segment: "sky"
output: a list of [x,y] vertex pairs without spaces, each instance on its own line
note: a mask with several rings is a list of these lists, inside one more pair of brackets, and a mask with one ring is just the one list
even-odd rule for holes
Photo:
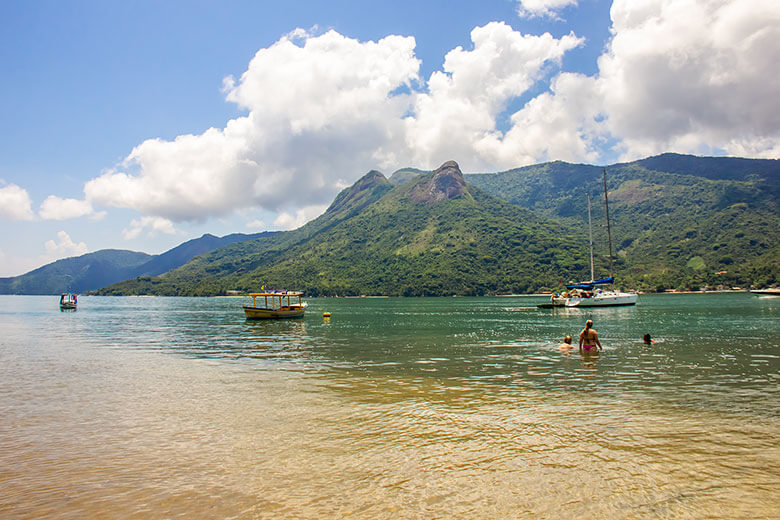
[[455,159],[464,173],[493,172],[554,160],[604,165],[668,152],[775,159],[780,157],[780,4],[775,0],[457,0],[442,1],[302,0],[283,2],[223,0],[0,0],[0,277],[19,275],[56,260],[105,249],[123,249],[158,254],[207,232],[217,235],[293,229],[320,215],[339,192],[373,169],[388,175],[401,167],[434,168]]

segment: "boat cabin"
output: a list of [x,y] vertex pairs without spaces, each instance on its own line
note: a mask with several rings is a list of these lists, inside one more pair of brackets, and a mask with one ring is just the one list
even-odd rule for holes
[[[302,317],[307,306],[307,303],[301,301],[302,292],[296,291],[268,291],[270,292],[251,293],[248,295],[252,297],[252,306],[243,306],[245,313],[247,319],[263,319],[286,318]],[[262,298],[261,303],[262,306],[258,306],[257,298]]]

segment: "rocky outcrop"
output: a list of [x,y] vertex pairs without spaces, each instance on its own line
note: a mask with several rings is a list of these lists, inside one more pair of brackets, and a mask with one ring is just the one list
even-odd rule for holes
[[448,161],[439,167],[428,180],[422,182],[413,188],[410,198],[415,202],[429,204],[436,204],[442,201],[463,197],[468,195],[467,187],[461,171],[458,165],[455,161]]
[[346,212],[358,211],[375,201],[384,193],[393,187],[381,172],[372,170],[361,178],[352,186],[342,191],[336,198],[326,212],[326,214],[334,214]]

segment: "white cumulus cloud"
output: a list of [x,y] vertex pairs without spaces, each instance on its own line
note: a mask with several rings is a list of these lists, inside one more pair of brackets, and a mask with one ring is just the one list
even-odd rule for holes
[[563,73],[554,78],[549,92],[544,93],[531,100],[520,110],[511,116],[512,127],[501,140],[495,139],[486,140],[483,144],[487,153],[494,157],[494,164],[504,168],[510,168],[519,164],[530,164],[543,161],[554,160],[597,162],[607,133],[602,119],[603,111],[603,99],[595,79],[580,74]]
[[465,50],[459,47],[447,53],[443,72],[434,72],[428,82],[429,92],[417,95],[414,115],[407,118],[407,143],[413,151],[413,164],[432,167],[454,158],[466,169],[518,166],[517,146],[510,150],[501,145],[504,136],[497,129],[497,119],[512,98],[519,97],[544,76],[548,67],[557,65],[566,52],[582,44],[583,40],[572,33],[556,40],[548,33],[538,36],[524,34],[503,23],[494,22],[474,29],[471,34],[474,50]]
[[[337,192],[371,169],[390,171],[407,165],[430,169],[452,158],[466,171],[489,171],[549,160],[596,162],[635,158],[667,151],[773,157],[780,155],[780,76],[774,71],[780,58],[780,2],[773,0],[615,0],[612,7],[612,36],[598,63],[598,72],[592,76],[561,70],[563,56],[586,42],[573,33],[559,37],[524,34],[499,21],[473,29],[469,48],[456,47],[447,54],[442,69],[420,79],[414,38],[391,35],[376,41],[359,41],[332,31],[317,35],[298,29],[256,53],[241,77],[223,79],[225,98],[246,111],[242,116],[197,135],[182,135],[173,140],[151,139],[137,145],[122,164],[85,184],[85,204],[134,209],[144,215],[123,232],[127,238],[146,232],[174,233],[174,222],[200,221],[244,211],[272,213],[274,227],[287,230],[312,218],[329,204]],[[577,3],[572,0],[523,1],[518,5],[528,12],[548,16]],[[14,200],[16,218],[32,218],[28,196],[17,187],[7,186],[0,193]],[[43,205],[41,216],[87,211],[75,201],[55,199]],[[529,92],[541,92],[515,108]]]
[[527,18],[542,17],[558,18],[558,12],[564,8],[571,5],[577,5],[577,0],[518,0],[517,12],[519,16]]
[[284,230],[288,230],[297,228],[321,214],[327,209],[328,205],[316,205],[297,210],[294,215],[287,212],[283,212],[278,215],[273,224],[276,229]]
[[87,200],[65,199],[53,195],[46,198],[41,205],[39,212],[39,216],[43,219],[48,220],[62,220],[90,215],[94,212],[92,206]]
[[245,224],[247,228],[254,230],[263,230],[265,227],[265,222],[261,220],[253,220],[251,221],[250,221]]
[[212,128],[200,135],[183,135],[172,141],[148,140],[135,147],[122,166],[86,183],[87,200],[109,206],[129,208],[176,221],[201,219],[228,214],[241,208],[256,207],[278,212],[327,203],[334,193],[333,184],[345,179],[351,184],[358,176],[375,167],[394,166],[397,162],[396,151],[404,148],[402,116],[410,107],[410,95],[396,91],[416,80],[419,63],[414,54],[415,39],[391,35],[377,42],[360,42],[331,31],[319,36],[307,36],[299,31],[258,52],[238,81],[228,77],[225,82],[226,98],[249,111],[246,116],[229,121],[223,129]]
[[599,73],[591,77],[563,72],[552,80],[549,92],[537,96],[511,117],[513,126],[502,139],[488,140],[485,144],[493,149],[503,165],[514,156],[526,163],[557,159],[573,161],[604,162],[615,159],[630,160],[670,151],[708,155],[724,153],[739,156],[777,158],[780,154],[780,78],[774,71],[780,60],[780,2],[763,0],[615,0],[611,9],[613,37],[599,60]]
[[175,234],[176,230],[174,224],[169,220],[164,218],[151,216],[145,216],[138,219],[133,219],[129,227],[122,231],[122,235],[125,240],[128,240],[136,238],[146,231],[146,236],[153,237],[159,234]]
[[732,155],[777,157],[780,151],[780,76],[776,71],[780,58],[780,3],[775,0],[615,0],[611,12],[614,36],[607,51],[599,61],[599,80],[611,134],[620,139],[625,158],[633,158],[671,150],[707,154],[721,149]]
[[[325,208],[339,189],[349,185],[370,169],[392,169],[411,164],[433,167],[454,157],[466,168],[491,167],[502,154],[489,145],[502,137],[496,129],[496,119],[511,99],[522,94],[557,67],[565,52],[582,44],[582,39],[570,34],[558,39],[546,34],[535,36],[523,34],[502,23],[492,23],[472,30],[473,49],[456,48],[447,55],[443,71],[434,73],[426,83],[419,78],[414,37],[388,36],[378,41],[361,42],[331,31],[316,37],[298,29],[268,48],[259,50],[239,79],[225,78],[226,99],[247,110],[247,115],[229,121],[223,129],[212,128],[199,135],[182,135],[171,141],[155,139],[138,144],[122,164],[85,184],[86,200],[93,204],[135,209],[145,215],[173,221],[202,220],[253,207],[277,213],[274,227],[288,229],[316,216],[311,208]],[[138,221],[124,231],[127,237],[137,236],[148,224]]]
[[27,191],[20,187],[14,184],[9,184],[4,186],[0,187],[0,218],[11,220],[32,220],[35,216],[32,207],[32,203]]
[[46,241],[44,245],[49,256],[54,259],[83,255],[89,252],[85,242],[75,243],[66,231],[59,231],[57,234],[57,241],[53,240]]

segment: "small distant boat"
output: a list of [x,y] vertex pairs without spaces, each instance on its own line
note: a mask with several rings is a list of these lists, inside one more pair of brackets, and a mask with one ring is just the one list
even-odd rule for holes
[[59,304],[61,310],[75,310],[77,307],[77,298],[75,294],[68,292],[70,293],[62,293]]
[[768,288],[770,289],[751,290],[750,293],[760,296],[773,296],[780,297],[780,288]]
[[[252,306],[243,305],[243,307],[247,320],[273,319],[296,318],[303,317],[306,308],[308,304],[301,301],[302,292],[294,291],[268,291],[270,292],[251,293],[248,295],[252,297]],[[257,305],[257,298],[264,298],[264,305],[259,307]]]
[[607,196],[606,173],[604,169],[603,174],[606,219],[610,253],[610,277],[598,280],[594,279],[593,244],[590,195],[588,193],[588,212],[590,255],[590,265],[591,277],[590,281],[570,284],[566,286],[567,290],[561,294],[556,293],[551,296],[550,303],[538,305],[542,308],[565,307],[598,307],[635,305],[639,296],[635,293],[622,292],[616,289],[606,288],[614,285],[614,278],[612,274],[612,248]]

